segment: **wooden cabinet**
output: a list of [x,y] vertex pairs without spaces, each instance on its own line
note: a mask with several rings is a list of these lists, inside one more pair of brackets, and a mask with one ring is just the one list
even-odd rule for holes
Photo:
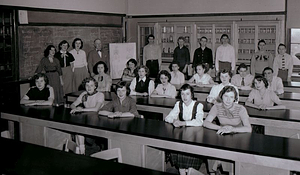
[[144,23],[142,24],[138,24],[138,55],[137,60],[141,65],[143,62],[143,50],[144,46],[148,44],[148,42],[147,37],[151,34],[153,34],[155,37],[154,28],[155,23]]

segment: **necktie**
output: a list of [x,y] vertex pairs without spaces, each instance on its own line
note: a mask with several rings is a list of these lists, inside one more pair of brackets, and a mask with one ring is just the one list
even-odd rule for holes
[[244,78],[242,78],[241,85],[241,86],[245,86]]
[[101,57],[102,57],[101,52],[101,50],[97,50],[98,55]]
[[283,54],[282,57],[282,69],[285,69],[285,58]]

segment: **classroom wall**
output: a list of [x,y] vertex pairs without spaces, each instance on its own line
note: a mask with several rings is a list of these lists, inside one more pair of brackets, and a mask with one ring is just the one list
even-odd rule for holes
[[51,9],[70,10],[83,11],[92,12],[96,12],[115,13],[126,14],[127,6],[127,0],[0,0],[0,5],[7,5],[14,6],[29,7],[40,8]]
[[286,25],[287,29],[294,28],[300,28],[300,8],[299,10],[300,4],[300,0],[287,0],[287,16]]
[[285,11],[285,0],[184,0],[186,1],[178,0],[153,0],[149,1],[143,0],[128,0],[128,11],[127,15],[147,15],[170,14],[193,14],[216,13],[228,13],[251,12],[268,12]]

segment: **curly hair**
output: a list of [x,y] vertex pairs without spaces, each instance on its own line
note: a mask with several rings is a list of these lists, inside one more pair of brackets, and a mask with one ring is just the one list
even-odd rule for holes
[[184,86],[183,84],[179,90],[178,95],[179,98],[181,96],[181,92],[186,90],[190,89],[191,93],[192,99],[194,99],[194,89],[191,85],[187,84],[184,84]]
[[55,50],[55,54],[57,52],[55,47],[54,45],[48,45],[46,49],[44,51],[44,56],[47,57],[49,56],[49,53],[52,48],[54,48]]
[[104,73],[107,73],[108,72],[108,68],[105,62],[101,61],[100,61],[96,63],[93,68],[93,73],[97,75],[98,73],[99,75],[98,69],[98,65],[102,64],[103,66],[104,64]]
[[[171,80],[171,74],[166,70],[161,70],[158,75],[158,78],[159,80],[161,75],[166,75],[164,76],[168,77],[168,82],[172,81]],[[161,84],[161,81],[160,82]]]
[[137,70],[140,70],[142,67],[145,71],[146,73],[146,77],[147,75],[148,77],[150,72],[148,67],[144,65],[141,65],[137,67]]
[[89,77],[85,78],[82,82],[82,87],[84,87],[85,89],[86,84],[91,81],[93,81],[95,85],[96,88],[95,89],[99,88],[98,87],[98,82],[92,77]]
[[75,50],[75,43],[76,41],[80,41],[81,42],[81,46],[80,49],[84,48],[83,47],[83,43],[82,39],[78,38],[75,38],[72,43],[72,46]]
[[45,84],[46,87],[49,83],[48,76],[47,78],[46,74],[42,73],[38,73],[36,74],[32,77],[32,80],[34,80],[34,85],[35,83],[35,81],[39,79],[40,78],[44,78]]

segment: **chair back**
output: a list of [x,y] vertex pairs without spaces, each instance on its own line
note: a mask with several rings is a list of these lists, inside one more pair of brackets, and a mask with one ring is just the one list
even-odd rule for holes
[[10,132],[6,130],[7,131],[2,131],[1,133],[1,137],[11,139],[11,137]]
[[69,152],[70,150],[75,153],[78,154],[79,154],[79,148],[77,144],[71,140],[67,139],[66,142],[64,151]]
[[116,159],[118,159],[118,162],[121,163],[122,163],[122,159],[121,150],[120,148],[114,148],[112,149],[111,149],[95,153],[90,156],[93,157],[94,157],[107,160]]

